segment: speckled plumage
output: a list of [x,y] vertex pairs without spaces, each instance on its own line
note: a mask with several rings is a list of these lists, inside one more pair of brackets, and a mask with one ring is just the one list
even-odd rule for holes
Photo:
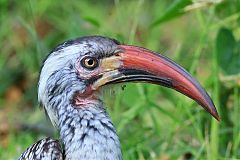
[[50,138],[47,138],[40,140],[28,148],[27,149],[20,157],[19,160],[61,160],[63,159],[62,155],[63,157],[61,146],[58,140],[54,140]]
[[97,160],[118,160],[122,159],[121,156],[120,143],[114,127],[108,115],[103,107],[100,103],[98,104],[91,104],[87,108],[83,108],[79,110],[75,110],[70,106],[65,106],[70,110],[68,111],[73,113],[73,118],[69,117],[69,113],[65,112],[60,116],[65,117],[60,120],[60,133],[61,137],[64,137],[63,141],[65,148],[66,158],[73,159],[78,159],[83,160],[88,159]]
[[[53,124],[60,131],[60,140],[62,141],[63,145],[62,157],[69,160],[121,160],[122,158],[119,139],[116,133],[116,131],[100,99],[91,102],[85,106],[75,106],[73,102],[74,96],[82,93],[86,90],[87,84],[91,79],[81,78],[85,75],[80,75],[77,71],[76,65],[81,57],[87,55],[95,56],[99,58],[110,56],[112,54],[117,50],[117,41],[107,38],[99,36],[91,36],[68,41],[56,47],[49,55],[45,61],[41,70],[39,81],[38,96],[39,101],[46,111]],[[33,145],[22,154],[23,157],[27,157],[26,159],[35,159],[31,154],[36,153],[40,155],[46,155],[43,151],[43,145],[39,145],[46,141],[43,140]],[[46,160],[55,158],[47,156]]]

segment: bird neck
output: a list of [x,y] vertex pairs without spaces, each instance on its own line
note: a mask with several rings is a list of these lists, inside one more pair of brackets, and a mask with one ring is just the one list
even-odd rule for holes
[[100,102],[96,104],[89,104],[81,108],[75,108],[70,104],[64,107],[64,111],[59,111],[59,126],[60,136],[63,142],[64,146],[65,156],[68,160],[72,159],[89,160],[112,160],[110,159],[118,160],[122,159],[120,144],[118,136],[109,116],[105,110],[102,103]]

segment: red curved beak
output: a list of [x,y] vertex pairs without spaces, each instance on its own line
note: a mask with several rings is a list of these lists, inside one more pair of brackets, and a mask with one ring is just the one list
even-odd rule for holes
[[109,84],[113,83],[130,82],[143,82],[152,83],[160,85],[171,88],[189,97],[194,100],[198,103],[217,120],[220,120],[219,116],[215,107],[210,97],[207,93],[201,86],[186,70],[176,63],[160,54],[154,52],[140,47],[125,45],[118,45],[120,51],[111,56],[103,58],[101,65],[102,70],[98,77],[93,80],[93,84],[91,86],[92,90],[96,90],[100,87]]
[[[152,51],[142,48],[133,46],[125,45],[121,45],[119,46],[122,51],[119,55],[121,56],[122,62],[121,71],[125,76],[124,81],[143,81],[158,84],[174,89],[179,92],[189,97],[194,100],[198,103],[208,112],[215,118],[218,120],[220,120],[219,116],[213,102],[208,94],[201,86],[185,69],[168,58],[161,55]],[[126,77],[129,76],[129,78]]]

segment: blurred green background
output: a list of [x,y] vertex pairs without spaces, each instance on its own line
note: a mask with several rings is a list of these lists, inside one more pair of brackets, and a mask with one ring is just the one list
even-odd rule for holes
[[159,1],[149,0],[107,0],[101,1],[97,0],[75,1],[28,0],[24,1],[6,0],[0,0],[0,132],[0,159],[16,159],[29,145],[46,136],[59,137],[45,116],[44,111],[39,109],[37,101],[37,85],[39,69],[43,60],[56,45],[66,40],[87,35],[102,35],[112,37],[124,43],[138,45],[162,53],[179,63],[198,79],[212,97],[221,117],[220,123],[215,120],[194,102],[188,98],[172,90],[153,85],[133,84],[127,84],[124,91],[118,90],[116,96],[107,96],[106,101],[108,108],[121,140],[124,160],[167,160],[184,159],[233,160],[240,159],[240,0],[163,0]]

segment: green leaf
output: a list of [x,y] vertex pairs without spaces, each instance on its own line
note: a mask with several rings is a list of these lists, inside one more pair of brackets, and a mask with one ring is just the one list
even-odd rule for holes
[[100,23],[97,21],[98,20],[94,18],[89,16],[85,16],[87,17],[83,17],[84,20],[88,22],[94,26],[98,28],[100,27]]
[[218,33],[217,35],[216,42],[216,46],[217,58],[218,64],[222,70],[224,74],[228,75],[232,75],[240,73],[240,42],[237,42],[234,37],[231,30],[225,28],[221,28]]
[[151,26],[154,27],[162,23],[170,20],[179,16],[180,16],[185,13],[183,9],[188,5],[192,4],[192,1],[190,0],[175,0],[160,17],[156,20],[155,20]]

